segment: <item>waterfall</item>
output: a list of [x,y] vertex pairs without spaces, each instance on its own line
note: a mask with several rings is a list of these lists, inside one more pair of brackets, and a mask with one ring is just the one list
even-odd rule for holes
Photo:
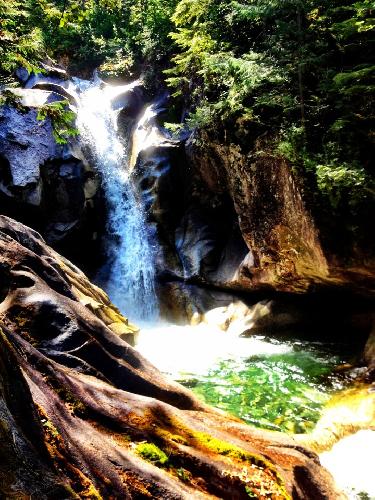
[[155,292],[155,278],[154,255],[151,236],[146,225],[144,208],[135,191],[129,166],[130,162],[130,152],[120,139],[117,129],[117,112],[113,109],[112,100],[120,94],[130,91],[138,82],[126,86],[116,87],[105,85],[99,79],[89,82],[76,79],[75,83],[78,96],[77,125],[82,139],[89,150],[97,170],[101,173],[102,183],[108,209],[108,217],[105,242],[106,263],[99,275],[100,283],[120,310],[133,321],[144,322],[155,320],[158,316],[158,304]]

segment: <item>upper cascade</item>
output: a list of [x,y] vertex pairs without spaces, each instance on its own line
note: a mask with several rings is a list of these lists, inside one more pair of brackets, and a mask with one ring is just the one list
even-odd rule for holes
[[[78,96],[77,117],[77,124],[82,140],[90,150],[93,162],[101,174],[103,188],[108,208],[107,233],[105,241],[106,263],[99,275],[99,280],[117,306],[122,310],[126,310],[132,320],[139,322],[156,320],[158,314],[158,306],[155,290],[155,278],[154,255],[152,236],[145,222],[145,214],[141,199],[137,195],[132,180],[130,169],[130,140],[121,140],[117,127],[118,114],[122,108],[120,97],[130,92],[139,85],[138,80],[126,86],[109,86],[96,77],[93,81],[74,79],[75,89]],[[127,131],[131,135],[132,127]]]

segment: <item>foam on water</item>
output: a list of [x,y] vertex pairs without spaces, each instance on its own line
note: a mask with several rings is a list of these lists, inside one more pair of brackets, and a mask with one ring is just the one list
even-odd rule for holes
[[112,108],[112,100],[121,93],[131,90],[138,82],[119,87],[104,86],[100,80],[89,82],[76,79],[75,83],[78,96],[77,125],[85,144],[89,146],[93,160],[101,174],[102,182],[108,209],[107,233],[105,247],[107,262],[100,274],[101,284],[116,305],[133,321],[154,320],[158,315],[158,306],[155,291],[155,274],[152,238],[145,223],[145,214],[142,204],[135,191],[129,171],[129,155],[119,137],[117,131],[117,114]]
[[[361,430],[355,434],[345,437],[335,444],[330,451],[327,451],[320,454],[320,460],[323,466],[330,471],[339,487],[344,490],[350,500],[356,500],[368,498],[375,499],[375,473],[374,464],[375,434],[375,430]],[[367,494],[367,497],[363,494]]]

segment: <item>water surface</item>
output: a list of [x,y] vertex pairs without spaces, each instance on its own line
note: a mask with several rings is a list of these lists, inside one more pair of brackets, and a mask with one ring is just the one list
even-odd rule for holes
[[322,343],[297,340],[281,340],[259,336],[244,339],[203,325],[196,327],[167,326],[142,331],[137,348],[160,369],[193,391],[204,401],[211,405],[238,416],[250,424],[263,428],[294,433],[302,433],[310,431],[318,420],[325,404],[334,392],[344,387],[345,381],[334,371],[338,364],[346,362],[345,355],[336,355],[332,345]]

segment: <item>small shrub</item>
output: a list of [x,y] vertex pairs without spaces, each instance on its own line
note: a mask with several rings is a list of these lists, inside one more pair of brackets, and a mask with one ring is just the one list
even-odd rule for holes
[[14,92],[8,89],[4,89],[0,95],[0,106],[10,106],[17,109],[19,112],[23,113],[27,113],[28,109],[24,106],[23,106],[21,97]]
[[45,120],[46,118],[50,118],[52,125],[54,138],[58,144],[66,144],[69,137],[77,136],[79,132],[73,125],[76,116],[74,112],[69,109],[67,101],[57,101],[40,107],[38,111],[37,119],[41,121]]
[[343,163],[339,165],[317,165],[316,170],[318,188],[323,194],[327,195],[333,208],[337,208],[340,202],[344,196],[349,197],[349,206],[354,207],[367,196],[367,187],[370,183],[363,168],[356,168],[347,164]]

